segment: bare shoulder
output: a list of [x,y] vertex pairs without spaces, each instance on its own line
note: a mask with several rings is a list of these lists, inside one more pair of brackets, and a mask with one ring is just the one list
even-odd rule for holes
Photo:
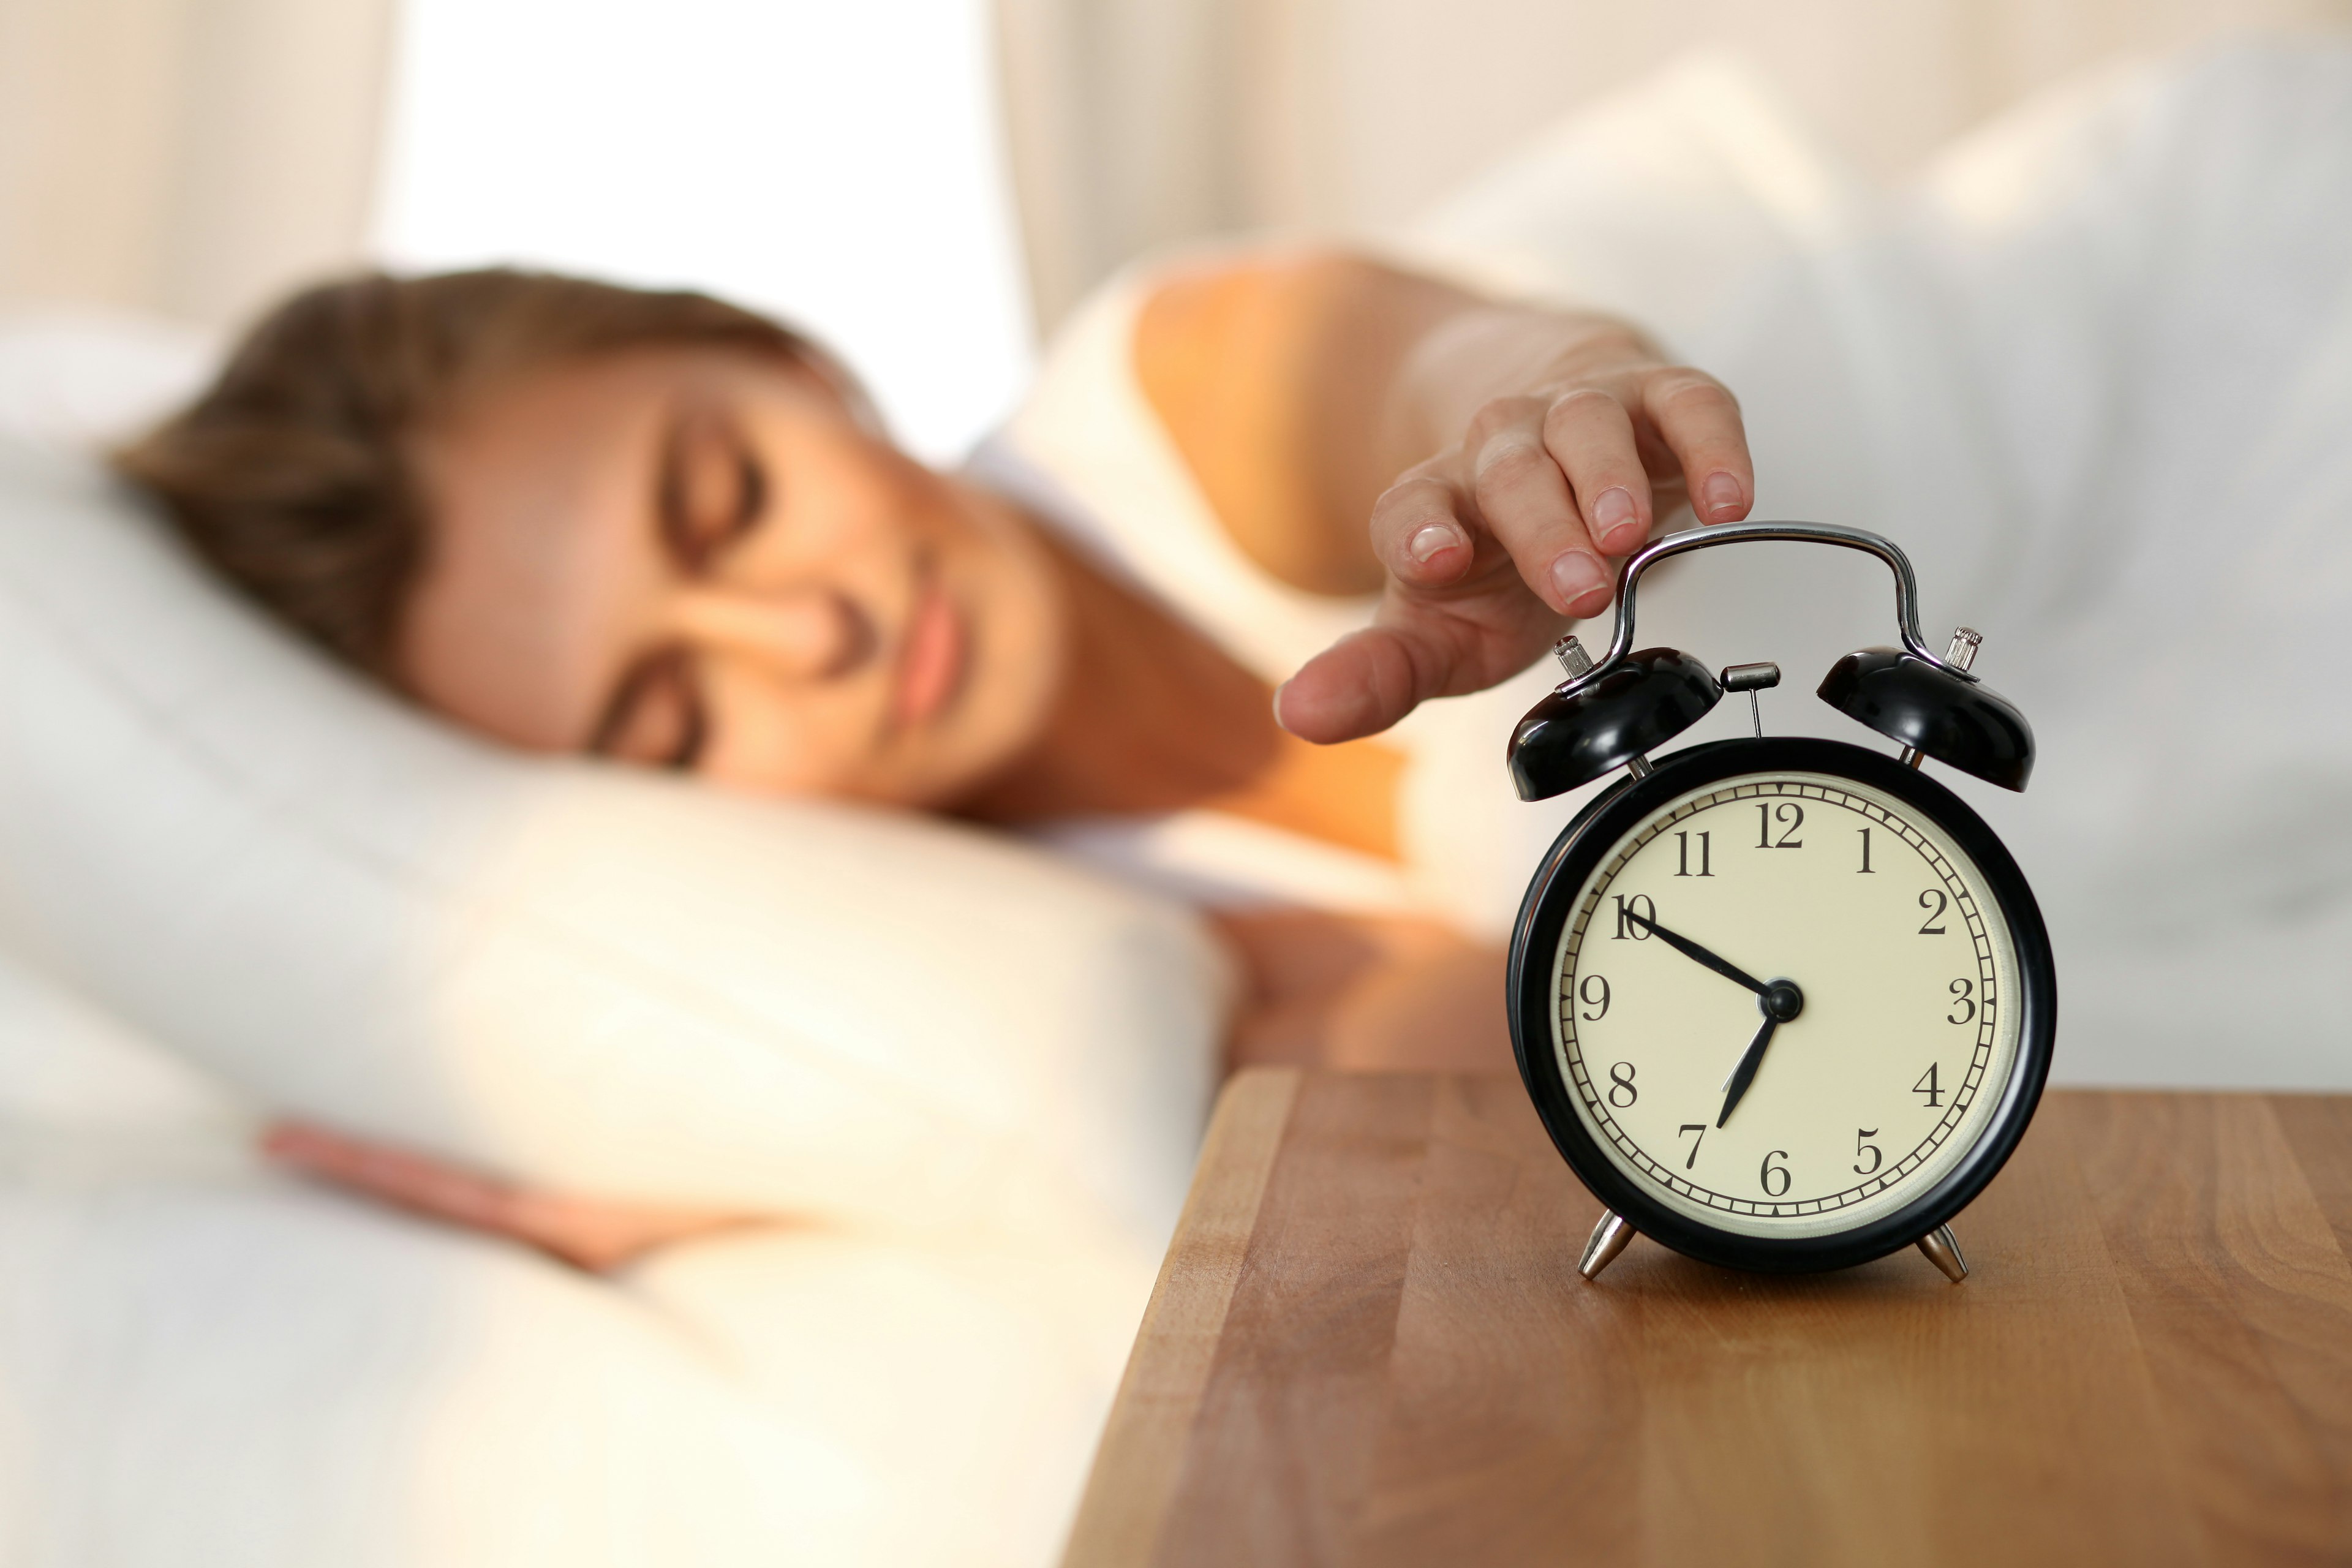
[[1136,323],[1133,354],[1139,383],[1218,517],[1240,548],[1274,577],[1307,592],[1347,595],[1374,591],[1382,580],[1358,517],[1342,517],[1334,500],[1354,488],[1343,471],[1347,455],[1332,451],[1327,426],[1332,389],[1345,379],[1351,339],[1360,342],[1360,328],[1382,315],[1381,297],[1395,274],[1368,259],[1336,251],[1298,251],[1247,257],[1170,270],[1149,290]]

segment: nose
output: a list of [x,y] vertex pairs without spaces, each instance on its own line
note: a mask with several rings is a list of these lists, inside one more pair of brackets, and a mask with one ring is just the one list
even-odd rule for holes
[[782,678],[803,680],[830,680],[853,673],[874,657],[880,643],[873,620],[848,596],[831,587],[815,585],[758,593],[710,588],[688,595],[678,605],[679,628],[693,644],[754,658]]

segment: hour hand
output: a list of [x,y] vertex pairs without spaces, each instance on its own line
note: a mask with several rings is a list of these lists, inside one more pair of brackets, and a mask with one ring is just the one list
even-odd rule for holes
[[1726,1081],[1726,1098],[1716,1126],[1722,1128],[1754,1080],[1769,1041],[1780,1020],[1768,1012],[1759,1031]]
[[1745,987],[1760,997],[1770,994],[1768,986],[1708,950],[1627,908],[1624,918],[1642,927],[1685,956]]

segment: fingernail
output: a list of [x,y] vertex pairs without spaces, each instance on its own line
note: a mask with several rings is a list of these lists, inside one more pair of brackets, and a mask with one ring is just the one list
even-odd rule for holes
[[1416,562],[1427,562],[1444,550],[1466,542],[1459,529],[1449,523],[1431,522],[1415,531],[1408,539],[1408,552]]
[[1738,510],[1743,499],[1742,488],[1738,480],[1727,472],[1718,472],[1709,477],[1703,489],[1703,498],[1708,515],[1713,518]]
[[1613,553],[1628,552],[1636,542],[1640,532],[1634,500],[1628,489],[1619,487],[1605,490],[1593,503],[1591,513],[1596,542]]
[[1273,716],[1278,727],[1287,731],[1288,726],[1284,721],[1282,713],[1282,703],[1284,695],[1290,681],[1286,680],[1275,689],[1272,699]]
[[1550,575],[1553,587],[1567,613],[1575,614],[1584,613],[1580,607],[1581,602],[1591,598],[1599,591],[1605,594],[1608,577],[1601,562],[1589,551],[1572,550],[1560,554],[1552,564]]

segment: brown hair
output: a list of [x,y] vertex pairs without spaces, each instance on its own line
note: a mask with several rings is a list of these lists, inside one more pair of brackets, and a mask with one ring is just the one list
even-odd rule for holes
[[315,286],[286,300],[250,329],[212,385],[189,406],[113,456],[117,471],[155,494],[179,530],[206,562],[316,644],[394,685],[397,617],[425,559],[425,519],[408,457],[413,435],[482,381],[568,359],[635,347],[714,344],[782,354],[846,378],[805,338],[775,321],[697,292],[642,290],[569,277],[499,268],[405,279],[373,273]]

